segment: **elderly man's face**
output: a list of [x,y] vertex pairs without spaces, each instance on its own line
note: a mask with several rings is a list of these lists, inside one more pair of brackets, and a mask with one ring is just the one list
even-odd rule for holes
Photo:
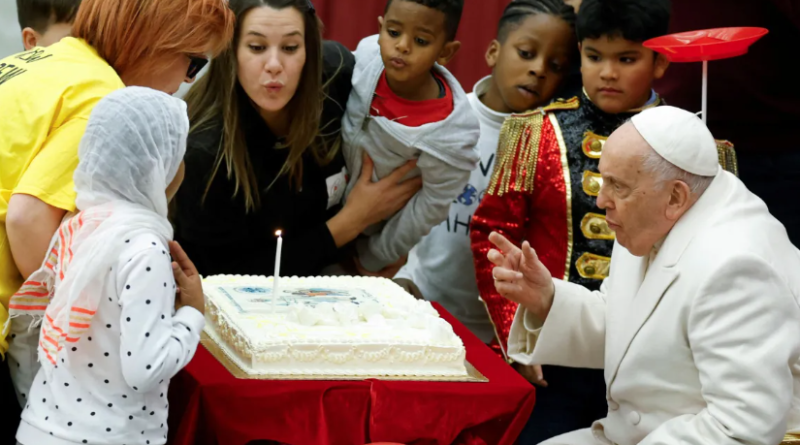
[[599,168],[603,178],[603,184],[597,199],[597,205],[605,210],[609,227],[615,231],[618,242],[636,256],[644,256],[648,254],[656,242],[665,237],[674,223],[667,215],[667,209],[670,202],[670,187],[657,187],[656,180],[642,169],[643,157],[651,150],[646,142],[631,123],[627,123],[611,135],[604,146]]

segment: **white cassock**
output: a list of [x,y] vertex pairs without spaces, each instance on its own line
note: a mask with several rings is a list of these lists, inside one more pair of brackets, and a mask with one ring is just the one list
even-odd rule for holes
[[605,368],[609,414],[591,427],[554,438],[546,444],[692,445],[779,444],[786,432],[800,429],[800,264],[800,253],[790,242],[783,226],[769,214],[767,207],[733,175],[721,170],[696,204],[677,223],[653,257],[635,257],[619,244],[614,246],[610,274],[598,292],[591,292],[580,286],[555,279],[555,298],[545,324],[521,307],[514,318],[509,340],[509,356],[522,364],[544,364],[585,368]]

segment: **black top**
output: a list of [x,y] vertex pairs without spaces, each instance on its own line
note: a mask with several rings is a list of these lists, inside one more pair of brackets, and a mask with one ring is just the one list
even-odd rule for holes
[[[585,94],[580,93],[580,108],[555,112],[562,134],[566,149],[572,190],[571,201],[573,243],[570,261],[569,281],[584,286],[591,290],[599,290],[602,280],[583,278],[577,270],[577,260],[585,253],[611,258],[614,240],[588,239],[581,228],[583,217],[589,213],[605,215],[606,211],[597,207],[597,198],[589,195],[584,191],[583,180],[584,171],[598,172],[599,159],[590,158],[583,152],[583,141],[589,131],[606,139],[637,112],[625,112],[617,114],[606,113],[594,104]],[[663,102],[659,99],[653,106],[659,105]]]
[[[288,149],[275,148],[277,139],[260,116],[241,87],[237,85],[241,119],[249,154],[258,182],[261,206],[247,213],[242,192],[234,197],[234,178],[228,179],[225,165],[221,165],[205,200],[201,201],[219,149],[222,135],[222,120],[208,128],[190,135],[187,144],[185,180],[176,196],[175,226],[177,238],[202,275],[229,274],[273,275],[276,244],[275,230],[283,230],[281,276],[311,276],[319,274],[322,268],[339,260],[339,251],[326,224],[341,208],[340,202],[328,208],[329,194],[326,179],[342,172],[345,164],[341,149],[329,165],[319,166],[309,151],[304,155],[302,185],[299,189],[286,175],[274,180],[287,159]],[[324,102],[321,125],[329,137],[338,137],[342,118],[351,89],[351,79],[355,61],[351,52],[341,44],[334,42],[323,42],[323,82],[335,75],[329,86],[328,97]]]

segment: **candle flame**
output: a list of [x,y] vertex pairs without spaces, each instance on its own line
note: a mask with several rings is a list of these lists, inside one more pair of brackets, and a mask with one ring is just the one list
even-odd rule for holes
[[277,230],[275,233],[275,236],[280,237],[282,236],[282,232],[281,230]]

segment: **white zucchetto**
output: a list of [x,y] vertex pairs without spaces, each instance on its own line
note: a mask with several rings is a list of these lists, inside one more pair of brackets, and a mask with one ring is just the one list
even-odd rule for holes
[[720,167],[716,143],[710,131],[700,118],[694,114],[685,110],[669,106],[660,106],[643,111],[632,118],[631,122],[640,134],[655,151],[670,163],[690,173],[700,176],[715,176],[719,171]]

